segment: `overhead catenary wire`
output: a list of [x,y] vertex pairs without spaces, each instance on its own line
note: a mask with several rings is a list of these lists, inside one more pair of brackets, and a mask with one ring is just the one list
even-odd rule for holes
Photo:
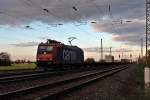
[[[27,2],[25,3],[29,5],[27,6],[31,6],[31,5],[35,7],[43,12],[44,10],[44,13],[49,13],[47,14],[54,16],[52,17],[56,17],[57,20],[61,20],[59,19],[64,20],[63,18],[54,14],[49,10],[48,9],[41,6],[37,4],[36,4],[30,0],[25,0],[27,1],[24,0],[24,2]],[[53,27],[55,27],[63,25],[64,24],[59,23],[57,24],[46,24],[49,25]],[[53,29],[49,27],[46,28],[50,28],[51,31],[58,32],[58,31]],[[41,25],[37,25],[41,27],[43,26]]]
[[[91,34],[87,31],[83,29],[81,27],[77,27],[83,24],[84,25],[84,24],[87,24],[87,22],[83,22],[79,20],[79,22],[81,22],[82,24],[79,25],[77,25],[73,22],[74,25],[76,26],[76,28],[78,28],[81,31],[82,30],[83,32]],[[65,1],[59,0],[61,2],[69,7],[72,8],[77,6],[72,6],[71,5],[64,2]],[[79,13],[80,9],[79,8],[78,9],[76,8],[77,10],[75,10],[79,17],[82,18],[82,16],[80,15],[80,13]],[[71,20],[74,20],[75,19],[68,16]],[[79,2],[76,3],[76,5],[77,5]],[[83,24],[83,23],[85,23]]]
[[[3,14],[11,18],[16,20],[16,21],[20,20],[18,21],[25,21],[23,20],[19,17],[14,16],[7,12],[2,12],[1,10],[1,14]],[[29,25],[24,25],[26,26],[20,26],[20,28],[31,30],[34,30],[34,28]],[[20,40],[20,38],[17,34],[17,37],[16,37],[13,39],[17,40],[15,39]],[[5,29],[12,31],[14,31],[12,29],[8,28]],[[0,28],[5,28],[5,27],[0,26],[2,27]],[[26,16],[21,16],[24,17]],[[30,38],[29,36],[28,38]],[[15,24],[15,23],[14,22],[14,24]]]
[[[11,18],[15,18],[15,20],[18,20],[18,18],[12,15],[10,15],[10,13],[5,12],[1,11],[0,15],[5,15]],[[14,23],[13,20],[12,23]]]
[[33,8],[33,6],[42,11],[42,12],[46,12],[48,14],[53,15],[51,16],[58,18],[56,19],[60,19],[62,18],[56,15],[46,8],[42,7],[39,5],[30,0],[20,0],[27,4],[29,5],[27,6],[32,6]]
[[[112,11],[111,0],[108,0],[108,14],[112,20],[113,18],[114,20],[114,17],[112,13]],[[112,28],[114,31],[114,32],[119,33],[112,21],[111,22]]]
[[46,14],[48,14],[52,16],[57,20],[63,21],[65,18],[60,17],[60,16],[55,14],[50,10],[44,7],[43,7],[40,5],[36,3],[31,0],[22,0],[27,3],[25,4],[33,4],[29,6],[32,6],[33,8],[33,6],[40,10]]
[[[32,3],[32,6],[34,6],[39,9],[46,12],[47,13],[53,16],[54,18],[55,16],[57,20],[65,20],[65,19],[57,15],[54,15],[51,11],[51,10],[41,7],[41,5],[36,4],[30,0],[24,0],[26,3],[27,1],[29,6],[29,3]],[[81,28],[80,28],[75,25],[77,29],[84,32],[88,33],[90,33],[86,31]],[[74,20],[73,18],[69,18],[69,19]],[[30,6],[31,6],[31,5],[30,4]],[[69,16],[68,15],[68,17],[69,17]],[[74,23],[74,22],[73,21],[73,23]],[[57,25],[56,24],[56,26],[57,26]]]
[[[114,17],[111,10],[111,0],[108,0],[108,8],[107,6],[108,12],[108,16],[112,19],[114,19]],[[114,25],[113,21],[111,21],[112,28],[114,31],[114,32],[118,33],[118,31],[117,31],[115,26]],[[100,10],[98,6],[94,1],[95,0],[89,0],[92,1],[93,4],[98,11],[100,11]],[[90,23],[95,24],[97,22],[92,22]],[[104,11],[103,14],[105,15]],[[100,12],[98,13],[102,14]]]
[[[86,33],[90,33],[89,32],[78,26],[87,24],[87,22],[83,22],[80,20],[77,22],[81,24],[80,25],[76,25],[76,23],[74,21],[73,23],[76,27],[77,29],[81,31],[81,30]],[[81,20],[82,17],[79,12],[81,10],[78,8],[79,9],[75,8],[78,9],[74,11],[77,11],[74,13],[77,13]],[[70,5],[61,0],[58,1],[60,1],[64,4],[65,4],[71,8],[72,7],[72,8],[77,6],[72,6]],[[74,20],[74,18],[68,17],[72,20]],[[78,1],[76,5],[79,3]]]
[[[5,15],[13,19],[16,19],[12,21],[18,21],[22,22],[26,20],[21,19],[24,18],[28,19],[24,16],[18,15],[22,17],[18,17],[14,15],[13,15],[9,12],[5,12],[7,11],[3,12],[1,11],[0,15],[1,14]],[[27,25],[23,26],[25,27],[20,26],[20,28],[27,29],[32,29],[33,31],[33,28],[31,26]],[[15,26],[16,23],[14,22],[11,24]],[[12,30],[11,29],[11,31],[12,31]]]
[[[1,14],[5,15],[13,19],[15,20],[13,21],[25,21],[19,17],[16,16],[11,14],[12,13],[5,12],[7,11],[3,12],[1,11],[0,15]],[[27,29],[30,30],[34,30],[34,28],[29,25],[25,25],[23,26],[19,26],[19,28]],[[0,26],[0,28],[3,28],[10,31],[14,31],[8,27]],[[20,36],[17,35],[17,37],[11,39],[14,39],[17,40],[15,39],[20,40]],[[26,16],[21,16],[24,17]],[[30,38],[29,36],[28,38]],[[15,22],[14,23],[15,25]],[[13,23],[12,24],[13,26]],[[10,26],[11,26],[11,25],[10,24]]]
[[[72,22],[75,26],[77,26],[86,25],[87,23],[88,22],[83,22],[81,19],[83,18],[81,14],[79,13],[80,9],[78,8],[77,7],[77,3],[79,6],[80,2],[80,0],[79,1],[79,3],[78,1],[75,5],[71,5],[67,3],[62,0],[58,0],[65,5],[66,5],[70,8],[72,8],[72,9],[75,13],[75,15],[76,13],[78,17],[79,15],[79,19],[77,19],[77,22],[78,23]],[[74,20],[76,20],[76,19],[75,19],[70,16],[69,17],[68,15],[69,19]],[[83,30],[82,28],[78,28],[79,30]],[[88,33],[87,32],[87,31],[84,30],[84,32]],[[81,24],[76,24],[79,23]]]
[[[29,6],[34,6],[39,9],[45,12],[50,14],[51,15],[55,17],[59,20],[61,20],[59,19],[63,20],[65,19],[61,17],[57,15],[58,16],[55,15],[49,10],[45,8],[41,7],[41,6],[36,4],[30,0],[23,0],[23,2]],[[82,29],[83,28],[77,27],[81,25],[75,25],[75,23],[73,22],[77,29],[81,31],[81,30],[86,33],[90,33],[88,32],[87,31]],[[60,1],[64,4],[66,4],[64,1],[60,0],[58,1]],[[73,8],[74,6],[69,6],[71,5],[67,4],[70,8],[72,7]],[[75,20],[74,19],[68,16],[71,20]],[[79,9],[75,8],[73,9],[76,9],[76,11],[79,11]],[[56,27],[57,27],[57,23],[56,25],[52,25]],[[80,18],[82,17],[78,14],[80,17]],[[77,13],[78,12],[76,12],[76,13]],[[78,22],[79,22],[79,21],[78,20]],[[85,23],[84,22],[84,24],[85,24]]]
[[[73,5],[71,5],[67,3],[62,0],[58,0],[65,5],[66,5],[70,8],[72,8],[72,9],[75,13],[75,15],[76,13],[78,17],[79,16],[79,22],[81,22],[81,20],[80,20],[82,17],[79,13],[79,8],[77,8],[77,4]],[[72,19],[71,16],[70,18]],[[77,1],[77,3],[78,3],[78,2]]]
[[[110,0],[108,0],[108,15],[109,15],[111,19],[115,19],[113,15],[112,8],[112,1]],[[123,20],[122,18],[118,18],[120,19],[116,19],[115,21],[111,21],[115,23],[119,22],[119,24],[123,24],[124,22],[129,23],[133,22],[130,20]],[[115,30],[115,32],[119,32],[116,28],[114,24],[112,22],[112,26]],[[118,22],[118,20],[119,20],[119,21]]]
[[[25,18],[25,16],[23,16],[20,18],[21,17],[14,16],[11,14],[6,12],[2,12],[1,10],[0,14],[3,14],[9,16],[9,17],[14,19],[18,21],[19,19],[19,21],[23,21],[23,19],[21,19],[21,18]],[[24,0],[22,0],[23,3],[29,6],[32,6],[33,4],[33,3],[29,1],[31,0],[26,0],[29,2],[27,2]],[[32,29],[33,31],[33,29],[30,25],[26,25],[25,24],[24,29]],[[51,28],[51,30],[56,32],[56,30],[52,30]],[[59,24],[57,25],[61,25],[63,24]],[[36,5],[36,7],[37,7],[37,6]],[[49,13],[49,12],[48,11],[48,13]],[[56,17],[56,16],[55,15],[55,17]],[[14,22],[14,24],[15,24],[15,23]],[[38,26],[39,26],[39,25],[38,24]]]
[[[94,6],[97,10],[100,15],[101,17],[101,15],[105,15],[104,11],[99,8],[99,7],[95,2],[95,0],[90,0]],[[103,13],[100,12],[101,10],[102,12]],[[100,18],[99,22],[101,20]]]

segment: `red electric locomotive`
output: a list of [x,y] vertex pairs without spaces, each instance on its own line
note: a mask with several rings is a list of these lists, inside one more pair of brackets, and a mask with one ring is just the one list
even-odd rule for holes
[[[83,50],[76,46],[71,46],[63,44],[60,42],[53,40],[48,39],[46,43],[41,43],[38,45],[37,56],[37,66],[48,67],[53,67],[53,66],[58,65],[76,64],[80,64],[84,62],[84,55]],[[52,66],[50,65],[54,65]]]

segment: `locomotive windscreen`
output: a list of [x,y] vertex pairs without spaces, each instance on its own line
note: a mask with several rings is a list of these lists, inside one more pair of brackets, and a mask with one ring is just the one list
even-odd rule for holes
[[53,49],[53,47],[51,46],[39,46],[38,50],[38,54],[42,54],[47,53],[45,54],[50,53],[51,53]]

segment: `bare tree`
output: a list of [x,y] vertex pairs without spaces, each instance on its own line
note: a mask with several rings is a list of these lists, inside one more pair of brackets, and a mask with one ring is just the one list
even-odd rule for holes
[[1,52],[0,55],[0,66],[7,66],[11,65],[11,61],[10,56],[7,52]]
[[85,61],[85,62],[90,63],[94,63],[95,62],[94,58],[87,58]]

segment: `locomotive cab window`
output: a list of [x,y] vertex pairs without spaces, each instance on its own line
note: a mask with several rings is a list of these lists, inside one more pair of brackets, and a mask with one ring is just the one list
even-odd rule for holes
[[49,52],[51,52],[53,48],[54,47],[48,46],[50,47],[47,47],[46,51]]
[[40,46],[38,52],[39,53],[41,54],[46,53],[51,53],[53,49],[53,47],[51,46]]

